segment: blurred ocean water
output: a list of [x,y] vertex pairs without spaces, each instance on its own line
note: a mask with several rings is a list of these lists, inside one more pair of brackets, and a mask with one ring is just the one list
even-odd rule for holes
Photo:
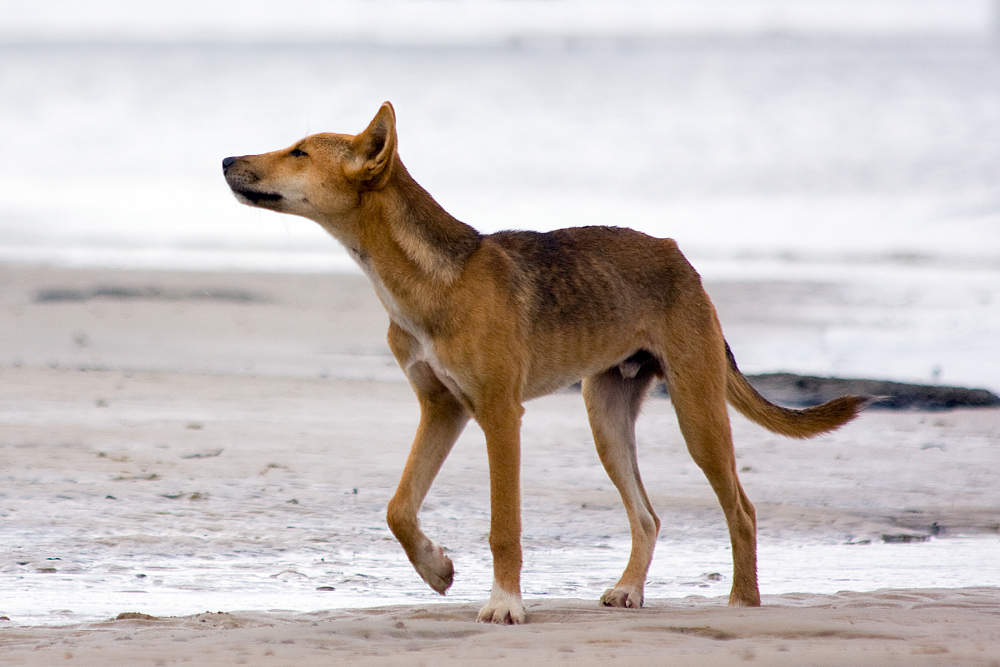
[[[570,28],[526,29],[531,21],[511,19],[510,2],[459,3],[460,11],[477,18],[479,40],[464,39],[401,2],[376,6],[398,9],[395,19],[366,32],[362,20],[380,11],[369,7],[327,40],[317,34],[335,20],[331,11],[319,11],[316,26],[305,20],[244,21],[227,33],[225,15],[211,15],[185,32],[162,34],[146,23],[108,20],[73,33],[68,19],[47,24],[14,14],[24,32],[0,31],[0,128],[5,158],[0,163],[0,260],[120,266],[311,271],[352,270],[347,256],[311,222],[238,207],[221,178],[221,157],[276,149],[317,131],[360,131],[384,98],[393,101],[399,118],[400,154],[415,177],[451,212],[484,231],[594,224],[620,225],[675,238],[707,279],[798,280],[842,285],[863,323],[845,332],[825,331],[825,355],[791,365],[808,372],[879,373],[902,379],[940,379],[1000,388],[995,341],[1000,331],[1000,43],[987,24],[989,3],[891,2],[851,23],[852,2],[780,3],[761,0],[709,31],[695,3],[645,3],[649,17],[600,14],[595,3],[555,3]],[[780,8],[793,30],[769,29],[757,19]],[[879,334],[886,339],[861,356],[846,350]],[[552,12],[547,3],[524,3],[525,12]],[[917,349],[900,352],[899,338],[907,336]]]
[[602,43],[483,47],[390,47],[370,45],[138,44],[7,45],[2,48],[0,125],[5,136],[0,231],[8,244],[295,250],[316,250],[323,243],[307,223],[264,217],[233,205],[217,164],[224,155],[274,150],[314,131],[360,131],[383,99],[392,99],[399,115],[400,152],[411,171],[451,211],[482,229],[545,228],[588,223],[620,224],[678,238],[688,248],[716,255],[799,253],[823,257],[958,258],[996,266],[1000,252],[1000,42],[960,39],[847,40],[746,38],[708,38],[631,46]]

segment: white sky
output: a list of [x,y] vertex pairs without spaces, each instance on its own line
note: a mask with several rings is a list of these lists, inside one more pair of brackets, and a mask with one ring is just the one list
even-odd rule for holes
[[337,0],[245,0],[237,2],[213,2],[209,0],[173,0],[151,3],[122,0],[0,0],[0,40],[69,39],[111,39],[115,40],[188,39],[361,40],[420,43],[441,42],[450,43],[500,41],[514,36],[579,35],[638,36],[690,32],[804,31],[862,33],[986,32],[997,28],[1000,0],[633,0],[627,3],[597,0]]

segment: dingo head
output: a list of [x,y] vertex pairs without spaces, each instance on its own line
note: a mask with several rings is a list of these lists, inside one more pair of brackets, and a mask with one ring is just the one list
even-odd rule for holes
[[268,153],[225,158],[222,163],[225,178],[238,200],[245,204],[305,217],[316,221],[333,233],[347,231],[343,226],[351,224],[359,212],[362,192],[382,189],[391,175],[396,159],[396,135],[394,111],[390,103],[384,102],[366,130],[356,136],[326,133],[310,135],[288,148]]

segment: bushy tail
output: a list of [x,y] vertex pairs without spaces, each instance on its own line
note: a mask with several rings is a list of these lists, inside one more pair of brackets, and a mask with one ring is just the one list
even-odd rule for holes
[[727,388],[727,399],[741,414],[771,431],[786,436],[798,438],[807,438],[836,429],[856,417],[870,402],[870,397],[848,395],[837,398],[813,407],[798,410],[781,407],[770,402],[758,393],[742,374],[727,343],[726,352],[728,361]]

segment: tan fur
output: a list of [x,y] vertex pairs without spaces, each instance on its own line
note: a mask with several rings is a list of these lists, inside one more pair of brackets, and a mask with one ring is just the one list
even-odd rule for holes
[[388,344],[415,391],[421,410],[420,423],[397,490],[388,505],[387,522],[420,576],[442,595],[452,583],[453,563],[420,529],[417,514],[432,481],[468,420],[473,417],[485,432],[490,472],[491,523],[490,544],[494,561],[493,591],[478,620],[497,623],[519,623],[526,620],[520,592],[520,422],[523,402],[583,378],[583,396],[600,459],[625,504],[632,532],[632,553],[620,580],[600,598],[608,606],[639,607],[660,524],[641,481],[636,461],[635,420],[647,388],[657,376],[666,380],[689,452],[708,478],[724,511],[732,543],[734,570],[731,605],[758,606],[755,512],[737,477],[726,400],[751,419],[778,433],[803,438],[836,428],[857,415],[865,399],[847,396],[801,412],[778,407],[762,398],[739,372],[698,275],[671,240],[654,238],[629,229],[590,226],[546,233],[511,232],[483,235],[449,215],[412,179],[398,157],[394,110],[385,102],[366,130],[358,135],[317,134],[288,149],[224,160],[225,177],[243,203],[313,219],[340,241],[368,275],[390,318]]

